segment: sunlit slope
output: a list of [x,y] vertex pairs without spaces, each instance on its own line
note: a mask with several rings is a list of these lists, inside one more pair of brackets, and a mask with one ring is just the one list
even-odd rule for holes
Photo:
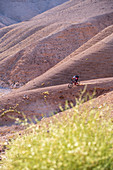
[[[52,22],[60,22],[64,23],[65,22],[70,23],[75,22],[82,21],[82,22],[90,17],[94,17],[100,15],[102,15],[108,13],[113,12],[113,8],[112,10],[113,5],[113,1],[109,0],[94,0],[96,1],[88,0],[71,0],[61,5],[56,7],[44,13],[33,18],[32,20],[35,20],[36,23],[38,18],[39,21],[40,19],[44,21],[41,21],[45,23]],[[53,14],[54,12],[54,16]]]
[[93,37],[88,41],[85,43],[72,53],[60,62],[53,67],[56,67],[62,63],[67,62],[65,61],[71,60],[69,59],[80,53],[89,48],[98,42],[102,40],[113,33],[113,25],[111,25],[101,31]]
[[[111,116],[112,118],[113,114],[113,90],[109,91],[111,92],[105,93],[95,98],[90,101],[87,102],[83,104],[81,108],[84,109],[82,108],[87,108],[87,112],[88,111],[93,107],[94,108],[99,108],[101,110],[102,107],[105,108],[107,105],[107,110],[105,109],[102,109],[104,110],[100,113],[102,113],[101,117],[103,115],[107,115],[110,110]],[[83,113],[83,110],[82,111]]]
[[28,81],[33,79],[45,72],[53,66],[69,55],[90,39],[100,31],[109,25],[113,24],[113,12],[112,5],[113,7],[113,2],[109,1],[109,3],[105,1],[95,1],[95,3],[87,0],[83,1],[74,1],[74,0],[63,4],[33,18],[32,20],[13,25],[0,29],[0,75],[1,79],[7,83],[11,84],[17,81],[24,83],[28,82]]
[[[82,52],[79,53],[77,55],[75,50],[75,56],[74,54],[70,57],[68,56],[66,61],[58,63],[58,65],[57,65],[46,72],[44,74],[29,82],[24,86],[19,90],[26,90],[35,88],[40,87],[44,84],[44,86],[48,86],[62,84],[68,83],[73,75],[77,74],[80,76],[80,80],[88,80],[92,79],[109,77],[113,77],[113,26],[109,27],[108,28],[109,31],[108,32],[106,28],[105,31],[107,33],[107,37],[103,36],[101,38],[101,35],[103,35],[103,31],[96,36],[96,38],[92,38],[92,42],[90,39],[90,43],[88,42],[82,46],[85,50],[82,51],[82,47],[80,47],[80,51]],[[99,42],[98,39],[101,39]],[[79,50],[79,49],[77,50],[78,52]]]

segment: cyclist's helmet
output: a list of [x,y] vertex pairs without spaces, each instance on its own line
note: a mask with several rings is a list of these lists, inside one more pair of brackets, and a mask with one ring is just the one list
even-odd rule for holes
[[76,76],[77,80],[79,77],[77,74]]

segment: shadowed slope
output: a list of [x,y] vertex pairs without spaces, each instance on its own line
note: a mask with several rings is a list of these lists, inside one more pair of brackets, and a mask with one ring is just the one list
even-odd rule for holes
[[5,16],[0,14],[0,22],[2,26],[3,27],[13,24],[15,24],[17,22],[13,20],[8,17]]
[[[15,20],[15,22],[21,22],[21,21],[30,19],[35,16],[43,12],[48,10],[49,9],[61,4],[67,1],[68,0],[43,0],[45,1],[41,0],[0,0],[0,13],[5,16],[9,17],[11,19]],[[13,23],[8,23],[11,24]]]
[[4,27],[5,25],[0,22],[0,28]]

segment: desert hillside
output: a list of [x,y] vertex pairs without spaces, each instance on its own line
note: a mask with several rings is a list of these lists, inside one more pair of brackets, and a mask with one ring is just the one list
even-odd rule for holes
[[[14,128],[15,124],[13,119],[9,118],[9,115],[22,118],[22,113],[31,118],[35,117],[41,120],[43,116],[48,117],[54,114],[59,113],[62,111],[59,106],[65,107],[65,102],[76,104],[75,98],[79,98],[82,92],[81,91],[87,86],[85,94],[87,93],[91,94],[96,91],[92,104],[96,107],[98,107],[102,104],[107,103],[106,105],[113,104],[113,27],[113,0],[72,0],[68,1],[64,0],[49,0],[41,1],[36,0],[16,1],[0,0],[0,77],[0,125],[2,132],[0,136],[7,138],[7,134]],[[80,79],[80,85],[69,89],[68,86],[73,75],[79,75]],[[90,104],[88,100],[83,104],[90,108]],[[8,132],[8,127],[10,124],[10,129]],[[19,126],[17,129],[21,129]],[[65,114],[64,112],[60,114]]]

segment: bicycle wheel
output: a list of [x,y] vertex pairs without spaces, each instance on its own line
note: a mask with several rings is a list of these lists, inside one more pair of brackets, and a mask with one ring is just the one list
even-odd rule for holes
[[68,88],[72,88],[73,86],[72,82],[71,84],[70,82],[68,85]]

